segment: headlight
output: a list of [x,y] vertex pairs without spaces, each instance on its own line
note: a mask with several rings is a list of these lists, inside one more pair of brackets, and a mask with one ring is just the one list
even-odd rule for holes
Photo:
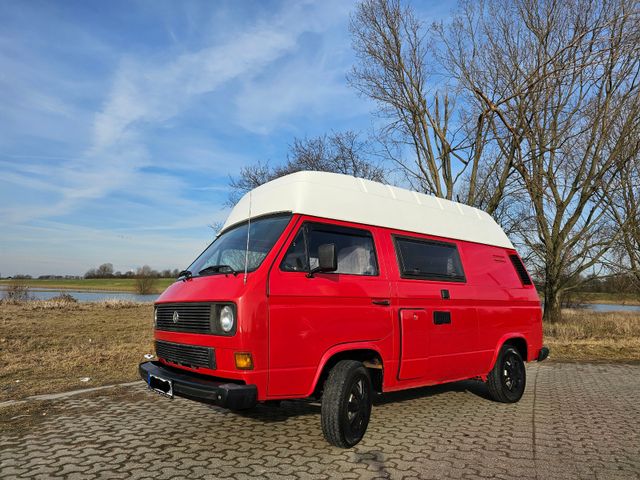
[[220,315],[219,319],[221,328],[225,333],[229,333],[233,329],[235,322],[234,313],[233,308],[226,304],[220,311]]
[[157,307],[154,307],[154,316],[153,325],[155,329],[157,326],[158,315],[158,311]]

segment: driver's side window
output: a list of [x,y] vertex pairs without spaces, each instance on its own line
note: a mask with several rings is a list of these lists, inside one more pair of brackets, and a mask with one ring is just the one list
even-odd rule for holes
[[371,233],[365,230],[319,223],[306,223],[300,229],[290,246],[280,266],[281,270],[291,272],[307,272],[317,267],[319,263],[319,249],[322,244],[333,244],[335,248],[337,264],[337,269],[334,273],[373,276],[378,275],[378,269],[373,240]]

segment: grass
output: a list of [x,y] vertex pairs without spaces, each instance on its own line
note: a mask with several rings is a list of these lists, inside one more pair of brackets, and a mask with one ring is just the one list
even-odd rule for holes
[[[78,303],[51,300],[23,302],[0,301],[0,401],[21,399],[33,395],[59,392],[138,380],[137,366],[145,353],[153,353],[152,334],[153,305],[114,300],[95,303]],[[550,347],[552,360],[615,361],[640,361],[640,312],[599,313],[582,310],[565,310],[562,322],[544,325],[545,343]]]
[[[136,280],[128,278],[124,279],[112,278],[114,279],[28,279],[19,281],[32,289],[55,290],[104,291],[124,292],[136,293]],[[631,293],[579,292],[573,295],[582,303],[599,303],[633,305],[640,305],[640,295]],[[176,280],[172,278],[161,278],[156,281],[153,293],[161,293]],[[5,288],[12,284],[13,281],[8,279],[0,279],[0,288]]]
[[620,304],[625,305],[640,305],[640,295],[637,293],[615,293],[593,292],[580,292],[576,294],[584,303]]
[[[152,332],[153,305],[113,300],[95,303],[79,303],[49,300],[45,301],[13,302],[0,301],[0,401],[23,399],[32,395],[68,391],[138,380],[137,366],[145,353],[153,353]],[[545,342],[551,349],[551,359],[557,361],[640,361],[640,313],[625,312],[599,313],[582,310],[565,310],[562,322],[544,325]],[[0,407],[0,429],[8,433],[31,431],[49,416],[62,411],[63,403],[52,401],[29,402]],[[83,394],[83,397],[94,395],[114,395],[121,401],[136,393],[130,389],[118,388]],[[82,382],[81,378],[89,378],[89,382]]]
[[[22,399],[31,395],[52,393],[137,380],[137,366],[145,353],[153,353],[152,334],[153,305],[119,301],[108,301],[96,303],[80,303],[45,301],[32,301],[19,303],[0,302],[0,401]],[[91,379],[83,383],[82,378]]]
[[640,312],[594,312],[586,310],[574,310],[568,309],[563,311],[563,318],[561,322],[544,325],[545,342],[551,349],[551,358],[557,360],[640,361]]
[[[20,282],[25,284],[30,288],[34,289],[57,290],[101,291],[128,292],[135,293],[136,289],[136,279],[124,279],[115,278],[111,279],[30,279],[20,280]],[[157,280],[154,293],[160,293],[176,280],[172,278],[161,278]],[[6,279],[0,280],[0,288],[10,285],[13,281]]]

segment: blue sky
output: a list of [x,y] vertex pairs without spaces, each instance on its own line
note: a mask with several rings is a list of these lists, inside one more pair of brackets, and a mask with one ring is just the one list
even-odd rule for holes
[[[212,240],[213,230],[207,226],[225,219],[228,178],[244,166],[258,161],[283,162],[292,138],[319,135],[334,129],[368,130],[375,119],[371,114],[375,107],[348,86],[345,77],[354,61],[348,30],[348,18],[354,4],[343,1],[301,2],[200,2],[0,1],[0,275],[81,274],[100,263],[109,262],[122,272],[146,264],[159,269],[185,267]],[[453,7],[435,2],[419,5],[426,18],[439,18]]]

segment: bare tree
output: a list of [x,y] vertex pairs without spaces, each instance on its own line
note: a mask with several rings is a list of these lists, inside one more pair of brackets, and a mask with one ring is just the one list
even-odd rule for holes
[[230,184],[232,191],[229,197],[228,203],[234,206],[243,194],[273,179],[292,173],[306,170],[339,173],[382,182],[385,182],[385,170],[374,161],[367,158],[369,144],[353,131],[335,132],[328,135],[306,139],[295,139],[290,147],[287,162],[283,165],[272,167],[268,164],[259,162],[241,169],[239,176],[231,179]]
[[97,268],[96,274],[97,274],[99,278],[105,278],[112,277],[114,271],[113,264],[109,263],[104,263]]
[[609,221],[612,204],[608,192],[613,180],[617,178],[629,157],[630,142],[639,136],[640,23],[637,2],[630,0],[570,1],[493,0],[463,3],[462,10],[448,28],[437,28],[448,72],[495,121],[492,126],[495,141],[506,158],[512,158],[528,200],[521,205],[524,230],[519,237],[544,277],[545,319],[554,320],[560,317],[560,296],[580,284],[582,276],[600,265],[622,232]]
[[84,277],[88,279],[91,278],[109,278],[114,276],[114,269],[112,263],[104,263],[97,268],[93,268],[89,270],[85,273]]
[[380,114],[390,121],[380,133],[388,156],[398,164],[413,188],[447,199],[455,199],[484,209],[492,214],[498,209],[512,172],[511,157],[490,156],[490,161],[485,162],[484,149],[492,132],[493,112],[458,98],[454,89],[445,84],[439,85],[433,71],[436,65],[434,53],[429,46],[429,29],[419,20],[411,7],[401,5],[400,0],[364,0],[358,5],[351,21],[353,44],[358,60],[349,78],[350,84],[363,94],[377,102]]
[[27,282],[21,279],[17,279],[15,278],[9,283],[4,291],[4,298],[7,302],[12,303],[24,302],[32,299],[30,288]]
[[157,283],[158,272],[154,271],[148,265],[144,265],[144,266],[138,269],[136,273],[135,282],[136,288],[136,292],[141,295],[153,293]]
[[[619,241],[614,247],[612,254],[608,257],[610,269],[620,277],[631,280],[634,291],[640,292],[640,157],[637,153],[640,149],[637,145],[633,148],[637,155],[625,163],[620,175],[610,192],[612,207],[611,215],[616,225],[620,230]],[[640,138],[636,137],[636,143],[640,143]]]

